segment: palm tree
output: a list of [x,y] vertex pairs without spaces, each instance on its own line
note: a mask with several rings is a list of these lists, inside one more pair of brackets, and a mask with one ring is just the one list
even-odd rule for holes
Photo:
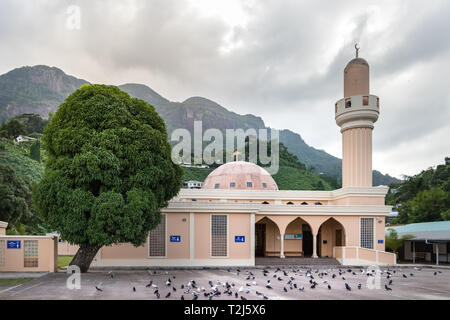
[[402,247],[404,241],[408,239],[414,238],[416,236],[410,235],[403,235],[403,236],[399,238],[396,230],[392,228],[388,228],[389,233],[386,237],[385,244],[386,244],[386,248],[392,250],[394,254],[395,252],[397,259],[398,257],[398,251],[400,247]]

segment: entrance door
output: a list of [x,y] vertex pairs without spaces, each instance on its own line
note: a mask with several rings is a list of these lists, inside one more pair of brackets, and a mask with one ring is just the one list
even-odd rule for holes
[[313,238],[311,230],[308,225],[304,225],[302,226],[303,240],[303,250],[304,256],[312,256],[313,250]]
[[255,227],[255,256],[258,257],[264,257],[265,253],[265,241],[266,225],[264,224],[256,224]]
[[336,230],[336,244],[334,245],[339,246],[343,246],[342,239],[342,230],[338,229],[340,230]]

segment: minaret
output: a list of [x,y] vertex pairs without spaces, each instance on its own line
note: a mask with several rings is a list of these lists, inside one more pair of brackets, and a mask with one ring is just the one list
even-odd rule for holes
[[363,59],[358,57],[358,49],[355,44],[356,53],[356,57],[348,63],[344,70],[344,98],[338,101],[335,105],[335,118],[337,125],[341,128],[342,138],[342,187],[351,187],[372,186],[372,131],[379,115],[379,97],[369,94],[369,64]]

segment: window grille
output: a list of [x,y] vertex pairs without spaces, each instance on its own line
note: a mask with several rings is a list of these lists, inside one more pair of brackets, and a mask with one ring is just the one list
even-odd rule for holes
[[215,189],[218,189],[220,185],[221,184],[215,184]]
[[0,240],[0,267],[3,267],[5,264],[5,242],[4,240]]
[[235,183],[233,182],[231,182],[230,185],[231,188],[234,188],[235,187]]
[[267,184],[266,183],[262,183],[263,188],[267,188]]
[[38,240],[24,240],[24,267],[38,267]]
[[227,257],[227,215],[211,215],[211,255],[219,257]]
[[161,221],[159,225],[154,229],[150,231],[149,236],[149,257],[162,257],[166,256],[166,216],[164,213],[161,217]]
[[362,248],[373,249],[374,247],[374,219],[372,218],[361,218],[360,227],[361,228],[360,233],[361,238],[360,239],[361,246]]
[[247,182],[247,187],[251,188],[252,186],[252,182]]

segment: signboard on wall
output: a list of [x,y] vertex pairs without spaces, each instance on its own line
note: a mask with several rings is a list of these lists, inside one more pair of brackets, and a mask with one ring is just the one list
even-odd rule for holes
[[7,240],[7,249],[20,249],[21,247],[21,240]]
[[181,236],[179,235],[170,235],[170,242],[181,242]]
[[378,244],[383,244],[384,242],[384,240],[378,240]]
[[298,240],[302,239],[302,234],[285,234],[284,237],[285,240]]
[[245,242],[245,236],[235,236],[235,242],[237,242],[241,243]]

